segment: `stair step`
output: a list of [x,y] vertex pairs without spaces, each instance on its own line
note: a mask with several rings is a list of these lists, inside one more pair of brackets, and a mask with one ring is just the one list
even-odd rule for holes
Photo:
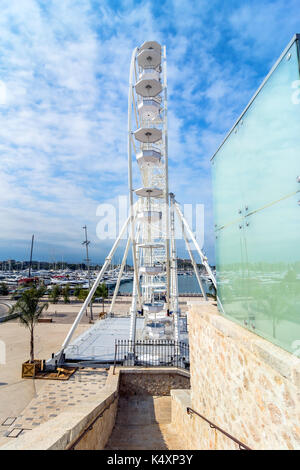
[[114,428],[107,444],[106,449],[113,450],[155,450],[180,449],[180,439],[171,428],[171,396],[158,397],[148,396],[130,396],[128,397],[121,397],[119,400],[118,411]]

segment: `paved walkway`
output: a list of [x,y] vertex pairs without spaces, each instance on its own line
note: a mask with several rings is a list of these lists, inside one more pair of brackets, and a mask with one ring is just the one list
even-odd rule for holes
[[129,397],[121,397],[119,400],[117,417],[115,426],[106,447],[106,450],[182,450],[180,436],[176,435],[171,428],[171,396],[131,396]]
[[20,429],[24,429],[21,434],[27,433],[32,429],[53,418],[70,407],[93,400],[94,395],[96,395],[97,391],[105,385],[107,374],[106,370],[96,369],[80,369],[67,381],[45,380],[45,385],[37,396],[31,400],[29,404],[18,417],[12,416],[13,420],[10,426],[6,426],[0,425],[0,445],[6,443],[11,438],[7,434],[14,436],[19,435]]
[[[22,363],[29,359],[30,337],[28,330],[18,322],[9,321],[5,323],[0,323],[0,430],[1,433],[1,423],[9,416],[19,416],[22,412],[29,404],[33,398],[37,396],[48,382],[44,380],[30,380],[21,378]],[[69,330],[69,325],[65,324],[44,323],[38,323],[35,328],[35,357],[38,359],[49,359],[51,355],[59,350]],[[89,325],[79,325],[74,335],[75,338],[87,329]],[[4,358],[1,352],[4,345]]]

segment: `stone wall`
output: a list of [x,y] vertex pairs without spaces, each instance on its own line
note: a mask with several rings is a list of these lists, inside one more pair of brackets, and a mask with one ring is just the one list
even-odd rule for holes
[[[191,304],[189,312],[189,323],[191,374],[191,387],[190,406],[198,412],[253,449],[300,449],[300,412],[299,401],[300,395],[300,359],[232,322],[219,314],[216,307],[211,301],[209,304]],[[197,438],[189,438],[194,449],[234,449],[239,447],[197,416],[188,418],[190,425],[179,431],[180,427],[176,420],[186,423],[184,416],[186,408],[181,396],[172,397],[172,405],[175,411],[173,424],[179,427],[177,432],[188,432]]]
[[187,413],[187,407],[191,407],[191,403],[190,390],[171,390],[171,420],[172,430],[175,431],[177,435],[181,436],[182,445],[181,449],[190,450],[196,449],[196,439],[195,432],[199,431],[195,429],[194,422]]
[[190,382],[189,373],[180,369],[168,368],[133,368],[131,369],[121,368],[120,385],[120,395],[124,396],[133,395],[142,395],[163,396],[170,395],[171,389],[188,389],[190,386]]
[[171,425],[177,434],[181,436],[182,449],[189,450],[238,450],[238,445],[226,438],[216,430],[212,430],[208,424],[195,415],[187,413],[187,407],[192,408],[191,395],[191,390],[171,390],[171,414],[172,420]]
[[98,409],[95,417],[99,417],[91,426],[90,424],[92,420],[89,421],[89,425],[85,429],[89,430],[80,438],[80,442],[75,443],[78,438],[70,444],[76,450],[100,450],[104,449],[113,429],[115,423],[118,405],[119,389],[119,380],[120,378],[119,373],[114,374],[111,368],[106,382],[105,391],[111,394],[103,401]]
[[116,418],[118,401],[116,398],[111,403],[108,408],[106,408],[102,415],[93,425],[92,429],[90,429],[74,447],[74,450],[100,450],[104,449],[114,427]]

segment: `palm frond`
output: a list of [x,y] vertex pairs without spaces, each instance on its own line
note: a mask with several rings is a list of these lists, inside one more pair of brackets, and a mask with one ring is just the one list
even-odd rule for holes
[[40,304],[42,298],[45,293],[45,287],[35,288],[35,287],[23,292],[21,297],[16,303],[10,310],[10,312],[15,312],[19,313],[20,317],[20,321],[22,324],[30,329],[32,328],[42,314],[44,310],[48,308],[48,303]]

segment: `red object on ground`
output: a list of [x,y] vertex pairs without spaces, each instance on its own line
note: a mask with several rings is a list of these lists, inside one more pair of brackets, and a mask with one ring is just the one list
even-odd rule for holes
[[40,279],[37,277],[34,277],[30,278],[23,278],[19,280],[18,279],[18,284],[25,284],[33,282],[36,282]]

